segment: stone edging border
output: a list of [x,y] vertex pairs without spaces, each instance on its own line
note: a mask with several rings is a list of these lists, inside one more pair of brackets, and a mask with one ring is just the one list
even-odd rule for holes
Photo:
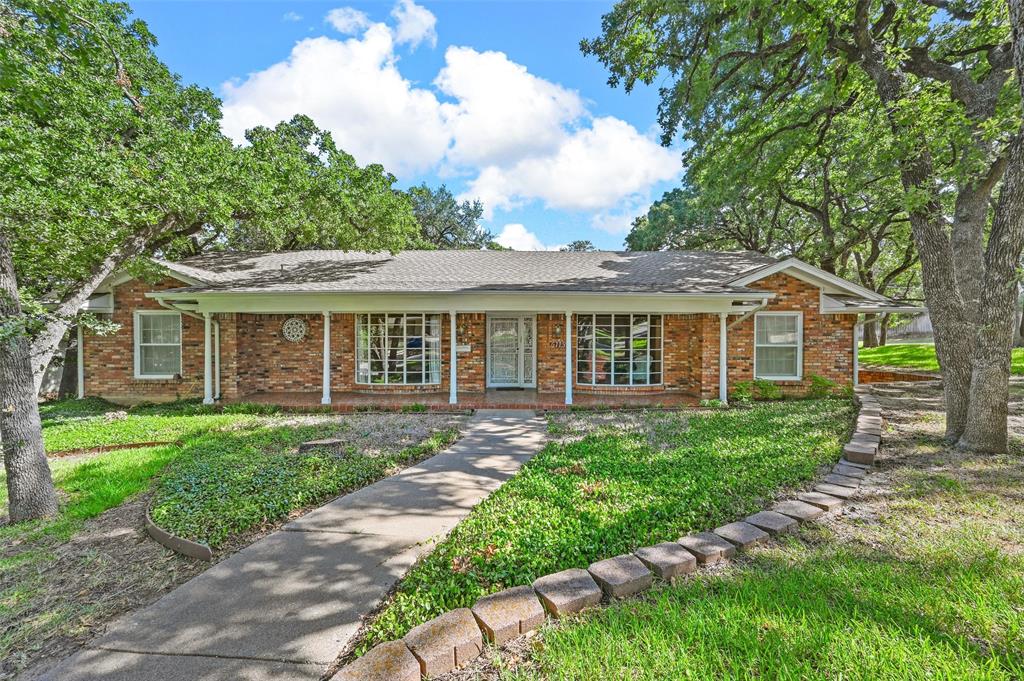
[[190,557],[209,562],[213,560],[212,550],[208,545],[181,538],[165,530],[154,523],[147,508],[145,515],[145,528],[150,537],[163,546],[177,553]]
[[698,533],[596,562],[585,569],[574,568],[541,577],[528,586],[520,586],[482,597],[472,607],[453,610],[411,629],[403,639],[381,643],[338,671],[331,681],[415,681],[444,674],[475,659],[483,652],[485,640],[497,646],[542,626],[548,613],[557,619],[611,599],[629,596],[650,588],[655,577],[667,581],[694,571],[698,564],[712,564],[734,556],[736,552],[766,541],[770,536],[793,531],[800,522],[811,520],[838,508],[854,495],[873,464],[881,441],[882,416],[879,402],[865,387],[857,387],[854,394],[860,406],[853,435],[843,449],[843,459],[808,492],[798,493],[795,498],[779,502],[769,509],[707,532]]

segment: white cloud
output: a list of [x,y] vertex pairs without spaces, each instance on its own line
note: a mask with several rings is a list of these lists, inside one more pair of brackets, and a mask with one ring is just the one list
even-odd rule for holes
[[[623,120],[612,117],[591,118],[586,103],[577,92],[537,76],[502,53],[451,45],[446,51],[444,65],[429,86],[409,82],[399,70],[398,45],[436,44],[436,17],[411,0],[397,0],[388,23],[373,22],[365,13],[347,6],[331,10],[324,19],[335,29],[351,37],[312,37],[297,42],[285,60],[222,86],[224,105],[223,131],[240,143],[246,129],[258,125],[273,125],[298,113],[309,114],[318,125],[331,131],[338,146],[353,154],[360,164],[379,163],[400,176],[429,171],[469,178],[461,198],[481,198],[489,220],[498,211],[538,201],[553,209],[589,211],[592,227],[617,234],[626,231],[630,220],[650,201],[652,186],[679,176],[680,164],[676,152],[659,147],[652,134],[644,134]],[[531,234],[520,225],[507,238],[523,238]]]
[[364,12],[348,7],[343,7],[330,10],[324,20],[336,29],[336,30],[344,35],[354,35],[368,28],[372,23],[369,18]]
[[510,223],[505,225],[494,241],[507,248],[522,251],[551,251],[560,249],[565,244],[553,245],[545,245],[536,234],[526,229],[523,224],[515,223]]
[[250,75],[241,84],[225,83],[223,89],[225,102],[222,129],[233,139],[241,142],[245,129],[258,125],[273,125],[298,113],[308,114],[320,126],[331,130],[338,146],[353,154],[361,164],[381,163],[391,172],[410,173],[428,169],[441,161],[448,145],[449,134],[442,119],[438,99],[428,90],[414,87],[397,70],[392,33],[384,24],[372,24],[361,37],[341,41],[323,37],[305,39],[295,45],[287,60]]
[[448,157],[455,164],[487,165],[513,163],[525,157],[546,152],[558,146],[566,137],[565,125],[576,120],[585,113],[584,103],[577,93],[530,74],[524,66],[513,62],[502,52],[480,52],[468,47],[451,46],[445,53],[446,64],[433,82],[442,92],[457,101],[441,105],[455,141]]
[[394,32],[395,41],[399,44],[408,44],[412,50],[422,43],[427,42],[432,47],[436,46],[437,40],[435,15],[425,8],[417,4],[412,0],[399,0],[390,14],[397,22]]
[[299,14],[293,11],[287,11],[282,17],[283,21],[293,22],[297,22],[301,21],[303,17]]
[[624,200],[635,202],[656,183],[673,179],[680,171],[680,164],[675,152],[664,148],[640,133],[631,125],[613,116],[593,119],[591,127],[578,130],[570,136],[552,154],[527,158],[509,167],[491,166],[484,168],[464,194],[470,197],[479,197],[488,209],[510,208],[533,199],[539,199],[552,208],[572,210],[599,210],[618,205]]

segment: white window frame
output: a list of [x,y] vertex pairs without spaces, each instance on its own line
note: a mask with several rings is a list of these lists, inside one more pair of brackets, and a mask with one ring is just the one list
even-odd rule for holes
[[[665,367],[664,346],[665,338],[664,321],[665,315],[661,313],[602,313],[576,313],[573,332],[575,345],[574,350],[574,369],[573,374],[576,385],[599,388],[644,388],[664,385]],[[589,318],[592,331],[596,328],[596,319],[600,316],[612,316],[611,329],[615,329],[615,317],[629,317],[629,325],[632,330],[634,318],[647,317],[649,326],[647,339],[650,344],[651,336],[650,318],[658,318],[659,334],[658,338],[659,344],[657,348],[648,346],[648,350],[658,350],[659,382],[650,382],[650,360],[647,366],[648,383],[638,383],[634,381],[633,363],[634,351],[630,344],[629,351],[629,361],[630,367],[628,383],[614,383],[614,367],[610,376],[612,383],[600,383],[596,381],[597,370],[596,365],[596,335],[591,335],[589,348],[591,360],[590,381],[580,381],[578,368],[582,337],[580,327],[582,321]]]
[[[443,314],[431,312],[364,312],[355,314],[355,373],[354,380],[356,385],[379,386],[436,386],[441,385],[444,366],[443,357]],[[402,317],[403,339],[407,339],[406,331],[410,317],[421,317],[421,322],[424,333],[422,338],[426,339],[427,318],[434,316],[438,317],[438,350],[437,354],[438,368],[438,381],[424,381],[420,383],[408,383],[408,364],[403,364],[403,380],[399,382],[391,382],[385,359],[384,382],[378,383],[373,382],[373,370],[368,368],[367,381],[360,380],[359,364],[362,359],[359,346],[360,340],[360,331],[364,323],[369,323],[372,316],[377,314],[384,315],[385,319],[390,316],[398,315]],[[426,342],[424,339],[423,356],[425,365],[427,361]],[[385,334],[385,347],[389,337]],[[424,376],[431,372],[427,371],[425,366],[424,372]]]
[[[164,380],[173,379],[181,374],[183,361],[183,334],[181,313],[169,310],[137,310],[133,312],[134,358],[134,378],[145,380]],[[167,374],[142,374],[141,349],[141,320],[142,316],[176,316],[178,320],[178,329],[179,339],[178,343],[147,343],[146,346],[177,346],[179,351],[179,364],[177,373]]]
[[[754,347],[754,376],[756,380],[783,381],[795,381],[802,380],[803,366],[803,312],[797,311],[779,311],[777,312],[759,312],[755,314],[753,343]],[[766,317],[779,317],[781,316],[797,318],[797,341],[795,345],[797,352],[796,358],[797,362],[797,374],[789,376],[773,375],[759,375],[757,371],[758,337],[757,329],[758,319]],[[764,344],[764,347],[795,347],[791,344]]]

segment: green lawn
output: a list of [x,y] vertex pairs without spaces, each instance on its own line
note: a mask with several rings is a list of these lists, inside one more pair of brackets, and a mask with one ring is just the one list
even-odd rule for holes
[[734,679],[1024,679],[1024,530],[1019,522],[1024,469],[1020,451],[1014,457],[956,459],[946,472],[935,471],[946,463],[936,456],[925,470],[905,469],[896,473],[891,500],[844,521],[843,534],[819,524],[805,525],[797,536],[758,550],[721,574],[706,573],[673,587],[664,584],[644,597],[582,615],[562,626],[545,629],[530,661],[505,677],[517,680],[623,678],[634,680],[727,678]]
[[[935,353],[934,345],[930,343],[901,343],[871,348],[861,348],[859,354],[859,360],[862,365],[888,366],[931,371],[938,371],[939,367]],[[1024,376],[1024,348],[1014,348],[1012,352],[1011,367],[1011,373]]]
[[176,442],[212,429],[253,420],[251,413],[266,413],[267,407],[253,405],[231,405],[228,410],[221,412],[193,401],[188,401],[162,405],[142,405],[125,410],[95,397],[81,400],[64,400],[40,406],[46,452],[56,452],[144,442]]
[[848,400],[831,400],[757,403],[751,408],[696,414],[689,412],[650,412],[640,433],[601,431],[575,443],[551,443],[507,483],[473,510],[401,583],[394,598],[372,622],[360,651],[379,641],[401,636],[412,626],[452,608],[472,605],[480,595],[529,582],[537,577],[566,568],[587,566],[589,562],[730,521],[761,508],[779,489],[811,479],[820,465],[837,459],[854,411]]
[[[215,414],[194,402],[141,406],[124,413],[123,408],[93,398],[81,400],[64,400],[40,406],[46,451],[55,451],[157,441],[187,441],[213,429],[237,427],[253,421],[255,417],[244,412]],[[133,495],[149,487],[153,477],[186,450],[185,446],[172,444],[108,452],[95,455],[51,459],[49,463],[56,486],[62,496],[61,510],[58,518],[0,527],[0,539],[29,539],[44,533],[67,539],[74,533],[82,522],[120,504]],[[6,476],[0,469],[0,509],[7,504]]]

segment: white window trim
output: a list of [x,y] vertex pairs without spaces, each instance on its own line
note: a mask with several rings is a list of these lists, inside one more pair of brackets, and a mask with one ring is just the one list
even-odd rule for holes
[[[377,386],[437,386],[442,384],[443,364],[443,314],[430,312],[364,312],[355,314],[354,337],[355,364],[354,369],[355,374],[354,379],[356,385]],[[438,362],[439,369],[437,381],[425,381],[421,383],[407,383],[407,366],[403,368],[403,382],[391,382],[387,380],[388,372],[386,366],[384,373],[386,380],[382,383],[373,383],[372,378],[372,370],[369,370],[369,381],[361,381],[359,374],[359,363],[361,359],[359,349],[360,331],[364,318],[369,322],[369,318],[375,314],[381,314],[387,317],[393,315],[401,315],[403,319],[403,338],[407,338],[405,332],[409,316],[422,316],[424,334],[423,338],[427,338],[425,333],[428,317],[435,316],[439,317]],[[426,348],[424,343],[424,362],[426,362]]]
[[[144,380],[164,380],[173,379],[180,375],[183,362],[183,333],[181,317],[181,313],[169,310],[136,310],[133,314],[133,328],[134,342],[133,346],[134,364],[134,378]],[[177,346],[179,350],[179,372],[175,374],[142,374],[141,369],[141,328],[140,317],[145,316],[157,316],[176,316],[178,320],[179,340],[178,344],[146,344],[148,345]]]
[[[573,332],[575,345],[574,350],[574,370],[575,384],[580,386],[600,388],[643,388],[660,386],[664,385],[665,368],[664,345],[665,340],[664,319],[665,315],[661,313],[576,313]],[[591,361],[590,382],[580,382],[578,368],[581,336],[579,332],[580,322],[585,318],[590,318],[592,330],[596,327],[596,316],[612,315],[612,328],[614,328],[614,316],[630,316],[630,327],[632,327],[634,317],[659,317],[659,344],[658,348],[660,369],[659,374],[661,378],[658,382],[638,383],[634,382],[632,369],[629,373],[631,382],[618,384],[612,383],[599,383],[595,380],[597,371],[593,359],[596,355],[596,336],[591,337],[590,351],[592,359]],[[648,363],[647,375],[650,379],[650,363]],[[632,366],[632,348],[630,354],[630,363]],[[650,329],[647,336],[650,340]]]
[[[802,380],[803,368],[803,312],[797,311],[780,311],[778,312],[759,312],[755,314],[753,343],[754,347],[754,376],[756,380],[783,381],[795,381]],[[797,317],[797,341],[796,345],[797,351],[797,374],[792,376],[762,375],[757,375],[757,355],[759,345],[757,341],[757,321],[760,317],[782,316]],[[795,347],[792,345],[771,344],[764,347]]]

